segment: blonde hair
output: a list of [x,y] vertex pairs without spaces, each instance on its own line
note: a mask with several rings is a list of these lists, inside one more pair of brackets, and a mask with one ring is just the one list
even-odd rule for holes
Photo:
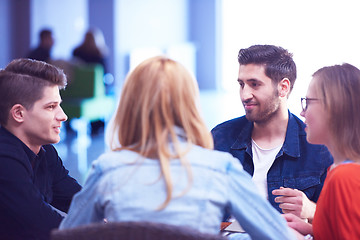
[[360,159],[360,75],[360,70],[350,64],[344,63],[345,64],[331,66],[322,68],[315,72],[313,76],[316,82],[315,89],[325,109],[328,113],[328,118],[329,130],[334,142],[334,150],[344,155],[347,159],[354,160]]
[[[213,149],[213,142],[212,137],[201,117],[197,108],[198,91],[198,87],[195,81],[190,74],[181,64],[166,57],[158,56],[144,61],[139,65],[128,75],[123,88],[119,105],[117,109],[112,128],[112,135],[110,138],[110,146],[113,151],[124,149],[128,149],[137,152],[142,156],[159,160],[161,171],[161,175],[165,181],[167,194],[166,200],[158,209],[163,209],[171,201],[173,188],[170,173],[170,159],[175,158],[179,158],[182,164],[186,169],[190,187],[192,179],[191,170],[189,164],[184,157],[190,146],[193,144],[209,149]],[[181,150],[179,144],[177,135],[175,131],[175,126],[182,128],[186,135],[187,148]],[[170,149],[170,143],[175,147]]]

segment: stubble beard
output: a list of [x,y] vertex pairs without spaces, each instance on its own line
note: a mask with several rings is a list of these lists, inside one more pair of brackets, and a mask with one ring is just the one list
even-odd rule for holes
[[[256,112],[257,109],[247,110],[246,113],[246,118],[250,121],[259,124],[263,124],[267,122],[272,119],[275,115],[277,115],[280,109],[280,99],[278,99],[278,95],[277,92],[276,92],[271,99],[269,99],[263,103],[263,108]],[[258,105],[259,108],[262,105]]]

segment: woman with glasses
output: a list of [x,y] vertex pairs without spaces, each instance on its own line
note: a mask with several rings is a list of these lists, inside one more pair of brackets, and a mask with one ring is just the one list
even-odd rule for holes
[[266,199],[260,196],[249,174],[244,171],[239,161],[227,153],[214,151],[212,138],[198,111],[198,88],[196,82],[185,68],[177,62],[165,57],[156,57],[144,61],[129,74],[123,88],[119,105],[111,128],[110,142],[111,152],[103,154],[93,165],[83,189],[73,200],[67,216],[59,228],[71,228],[89,223],[102,222],[105,217],[108,222],[125,221],[149,221],[191,227],[207,233],[219,233],[221,222],[228,210],[239,222],[252,239],[290,239],[294,236],[283,218],[270,204]]
[[328,170],[328,174],[318,201],[314,218],[312,225],[301,220],[293,214],[285,214],[288,224],[303,235],[309,234],[313,234],[315,240],[348,239],[360,239],[360,118],[360,70],[353,66],[345,63],[346,64],[325,67],[315,72],[309,86],[306,98],[302,98],[302,106],[303,110],[301,114],[305,119],[307,136],[307,140],[313,144],[325,144],[334,158],[334,163]]

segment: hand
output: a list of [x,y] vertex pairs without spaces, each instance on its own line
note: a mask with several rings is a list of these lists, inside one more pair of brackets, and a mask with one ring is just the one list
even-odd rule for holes
[[306,237],[297,231],[291,228],[290,229],[291,231],[295,236],[297,240],[304,240],[305,238]]
[[[312,235],[313,233],[312,226],[311,224],[306,222],[302,219],[295,215],[290,213],[289,213],[281,215],[286,219],[289,227],[295,230],[303,235],[311,234]],[[297,234],[296,234],[297,236],[299,235]]]
[[280,196],[275,198],[275,202],[280,203],[279,206],[282,209],[283,213],[291,213],[299,217],[305,219],[309,219],[307,220],[312,221],[313,218],[315,213],[316,208],[316,204],[308,199],[306,195],[301,191],[295,189],[280,187],[280,189],[276,189],[272,191],[273,196],[274,195],[278,195]]

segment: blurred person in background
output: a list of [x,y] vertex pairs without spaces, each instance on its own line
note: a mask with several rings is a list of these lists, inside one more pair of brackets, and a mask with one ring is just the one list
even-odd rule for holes
[[[81,64],[99,64],[103,67],[104,73],[104,83],[106,88],[106,92],[112,92],[113,79],[112,75],[107,73],[107,58],[109,50],[105,42],[105,39],[102,31],[98,28],[92,28],[87,31],[85,35],[82,43],[74,49],[72,54],[76,62],[77,60]],[[91,132],[94,136],[103,129],[105,124],[103,120],[91,121]]]
[[98,64],[102,65],[104,69],[104,73],[108,73],[107,72],[106,60],[109,52],[107,45],[106,45],[104,36],[101,30],[97,28],[92,28],[87,31],[85,35],[82,43],[74,49],[72,55],[77,59],[84,63],[91,64]]
[[37,47],[35,49],[31,50],[27,56],[27,58],[47,62],[49,63],[51,60],[51,50],[54,44],[54,40],[51,29],[44,29],[40,31],[39,36],[39,43]]

